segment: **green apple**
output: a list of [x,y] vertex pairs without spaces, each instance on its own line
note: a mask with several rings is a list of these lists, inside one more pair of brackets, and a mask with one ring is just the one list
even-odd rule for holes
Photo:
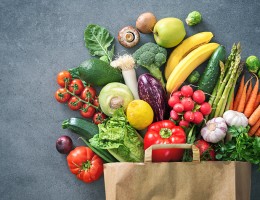
[[153,30],[154,36],[154,38],[157,44],[163,47],[167,48],[171,48],[178,45],[184,38],[186,34],[186,33],[183,22],[180,19],[176,18],[163,18],[156,23]]

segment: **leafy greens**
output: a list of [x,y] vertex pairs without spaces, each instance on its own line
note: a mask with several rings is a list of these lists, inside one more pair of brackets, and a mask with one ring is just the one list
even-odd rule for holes
[[143,162],[144,154],[143,146],[143,142],[141,138],[136,131],[132,126],[130,126],[124,113],[123,108],[118,108],[114,113],[112,117],[107,120],[103,123],[98,125],[99,129],[99,133],[92,138],[90,140],[91,145],[95,147],[103,149],[107,149],[116,159],[122,162]]
[[244,127],[240,126],[241,127],[230,126],[227,133],[231,134],[232,138],[231,140],[225,143],[219,143],[216,148],[216,153],[217,151],[216,158],[217,160],[230,161],[246,161],[255,164],[259,164],[260,166],[260,137],[252,137],[248,136],[248,127]]
[[105,28],[98,25],[92,24],[91,24],[86,27],[84,34],[85,45],[88,49],[89,50],[91,55],[94,56],[98,56],[102,57],[100,59],[106,62],[110,63],[112,60],[114,53],[114,46],[113,44],[110,50],[108,49],[111,45],[114,39],[114,37],[110,35],[110,34]]

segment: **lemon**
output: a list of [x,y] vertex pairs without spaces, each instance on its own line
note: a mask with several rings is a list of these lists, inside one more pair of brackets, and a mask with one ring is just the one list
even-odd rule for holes
[[149,126],[153,121],[154,114],[152,109],[150,105],[146,102],[142,100],[132,100],[128,105],[126,112],[127,118],[131,126],[138,130],[142,130]]

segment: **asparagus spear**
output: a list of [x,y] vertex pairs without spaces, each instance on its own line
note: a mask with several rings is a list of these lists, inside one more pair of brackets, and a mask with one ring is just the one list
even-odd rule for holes
[[[225,88],[229,81],[232,74],[233,70],[236,66],[237,68],[239,63],[238,60],[237,67],[236,65],[235,61],[238,56],[240,57],[241,48],[239,42],[237,45],[234,44],[231,50],[231,52],[225,64],[225,68],[223,70],[223,66],[221,67],[222,71],[221,70],[221,75],[215,89],[216,94],[211,96],[213,97],[210,100],[213,110],[210,115],[209,118],[213,118],[219,110],[217,111],[217,107],[219,103],[220,99],[224,92]],[[239,60],[240,62],[240,58],[238,58]],[[214,93],[214,91],[213,90],[213,95]],[[218,116],[219,113],[217,113]]]
[[226,106],[228,103],[229,95],[231,100],[231,94],[237,80],[237,79],[242,71],[243,67],[243,64],[239,64],[241,56],[239,54],[238,57],[236,59],[235,67],[228,83],[226,86],[223,94],[220,101],[219,102],[215,113],[215,117],[217,117],[222,116],[225,110]]

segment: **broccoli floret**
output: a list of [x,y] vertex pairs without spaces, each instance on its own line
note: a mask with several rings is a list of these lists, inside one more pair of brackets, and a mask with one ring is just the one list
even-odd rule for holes
[[165,86],[165,84],[163,78],[161,70],[160,72],[160,68],[166,61],[167,57],[167,53],[166,49],[154,43],[149,42],[140,47],[133,55],[134,58],[137,64],[144,67],[148,69],[152,75],[158,79],[162,84],[164,88]]

